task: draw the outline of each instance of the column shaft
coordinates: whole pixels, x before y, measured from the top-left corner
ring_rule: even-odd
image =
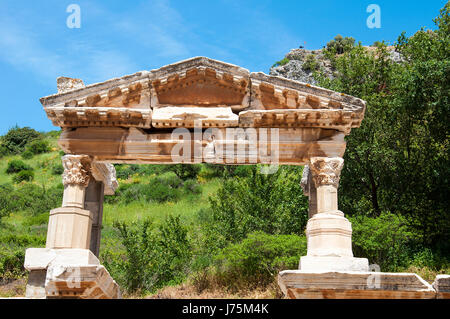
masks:
[[[90,180],[90,168],[91,160],[89,156],[81,155],[67,155],[62,158],[64,169],[63,177],[64,191],[62,207],[53,209],[50,213],[47,236],[46,248],[80,248],[89,249],[90,247],[92,222],[92,215],[90,211],[85,209],[86,188]]]

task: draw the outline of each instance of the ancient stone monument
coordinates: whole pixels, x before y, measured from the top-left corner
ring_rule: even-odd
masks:
[[[301,185],[309,198],[309,220],[307,225],[308,253],[300,259],[299,270],[284,271],[279,274],[279,284],[286,296],[292,298],[341,298],[346,297],[403,298],[434,298],[435,290],[415,274],[391,274],[370,272],[368,259],[353,257],[351,224],[338,209],[337,191],[346,143],[344,138],[354,128],[359,127],[364,116],[365,102],[361,99],[307,84],[261,73],[252,73],[240,67],[202,57],[196,57],[150,71],[144,71],[96,84],[85,86],[81,80],[60,77],[57,81],[58,93],[41,99],[45,112],[54,125],[62,128],[59,144],[66,154],[62,159],[64,168],[64,195],[62,207],[50,211],[46,248],[31,248],[26,251],[25,266],[30,272],[26,296],[36,298],[120,298],[119,287],[98,260],[102,214],[103,196],[113,194],[118,185],[112,163],[151,163],[155,164],[188,163],[247,164],[265,163],[276,169],[277,165],[306,165]],[[443,277],[439,287],[448,287]]]

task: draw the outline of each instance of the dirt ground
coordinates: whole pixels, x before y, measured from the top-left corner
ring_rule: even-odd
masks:
[[[145,299],[279,299],[283,298],[281,290],[276,286],[270,286],[265,289],[261,289],[241,291],[234,293],[221,290],[212,290],[206,289],[200,292],[197,291],[194,286],[187,284],[180,284],[182,285],[167,287],[162,289],[153,295],[146,296]],[[132,296],[126,296],[129,298],[135,298]]]
[[[24,297],[25,295],[25,291],[27,280],[26,278],[20,278],[22,279],[4,280],[0,280],[0,297]]]

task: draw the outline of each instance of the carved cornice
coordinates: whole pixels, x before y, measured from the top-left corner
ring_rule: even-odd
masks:
[[[341,131],[348,135],[352,128],[359,127],[363,119],[366,103],[361,99],[341,93],[285,78],[258,73],[252,73],[238,66],[202,57],[196,57],[148,71],[142,71],[100,83],[84,86],[81,80],[61,77],[58,80],[58,93],[40,99],[49,119],[57,126],[65,128],[94,127],[128,127],[159,130],[174,127],[190,127],[189,121],[180,120],[178,114],[186,111],[192,113],[192,108],[206,108],[207,113],[199,115],[209,118],[215,114],[214,108],[230,107],[234,114],[239,116],[239,120],[225,118],[203,121],[204,127],[263,127],[286,128],[323,128]],[[166,107],[177,108],[173,118],[159,118],[157,109]]]
[[[337,157],[330,158],[324,157],[311,157],[309,167],[312,175],[312,179],[316,187],[324,186],[329,185],[333,186],[337,188],[339,183],[340,175],[344,162],[343,158]]]
[[[62,162],[64,169],[63,178],[63,182],[64,186],[71,185],[79,185],[84,187],[88,186],[90,178],[91,158],[86,155],[66,155],[62,157]]]

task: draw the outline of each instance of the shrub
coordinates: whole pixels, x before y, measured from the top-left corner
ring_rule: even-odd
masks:
[[[177,188],[183,185],[183,181],[179,176],[172,172],[165,173],[165,174],[151,178],[149,182],[149,184],[159,184],[167,186],[171,188]]]
[[[360,216],[348,217],[352,224],[353,233],[352,234],[353,252],[355,256],[368,258],[370,263],[374,263],[380,266],[382,271],[397,271],[399,268],[407,266],[409,257],[409,244],[418,238],[408,227],[406,219],[400,216],[389,213],[382,213],[379,217],[373,218],[366,216]]]
[[[43,186],[39,186],[31,183],[26,183],[15,189],[9,185],[4,185],[0,186],[0,194],[2,198],[0,201],[0,215],[2,211],[4,215],[8,214],[14,211],[27,211],[34,215],[45,213],[47,213],[52,209],[61,205],[63,193],[63,184],[47,189]]]
[[[9,151],[4,145],[0,144],[0,158],[1,158],[8,155],[9,153]]]
[[[33,169],[28,165],[23,162],[24,161],[18,160],[12,160],[8,162],[8,163],[6,171],[7,174],[19,173],[21,171],[30,171]]]
[[[44,135],[45,137],[54,139],[58,139],[60,137],[61,131],[62,130],[51,130],[53,131],[45,132]]]
[[[144,184],[129,184],[119,189],[120,201],[125,204],[128,204],[134,201],[138,201],[142,199],[145,199],[145,195],[144,190],[147,186]]]
[[[116,170],[116,174],[117,178],[123,179],[127,179],[132,175],[136,173],[138,169],[138,165],[133,165],[135,164],[129,165],[116,164],[115,166]]]
[[[49,212],[43,212],[45,213],[41,213],[34,216],[29,217],[24,221],[24,225],[29,226],[40,225],[44,225],[48,223],[49,219]]]
[[[307,72],[311,72],[315,71],[319,69],[319,65],[315,58],[313,54],[309,54],[306,58],[302,66],[302,69]]]
[[[23,170],[13,176],[13,182],[15,183],[19,183],[23,181],[32,181],[34,178],[34,172],[29,170]]]
[[[24,266],[25,249],[32,247],[45,247],[45,237],[40,235],[10,233],[1,231],[0,236],[0,279],[13,279],[23,277],[26,273]]]
[[[184,190],[186,194],[191,194],[189,193],[196,194],[201,194],[202,190],[201,186],[194,180],[188,180],[184,182],[183,187]]]
[[[210,198],[212,214],[211,221],[204,227],[209,234],[210,242],[207,247],[223,247],[230,242],[237,242],[245,238],[248,233],[255,231],[263,231],[269,234],[301,234],[306,225],[308,205],[307,198],[303,196],[300,184],[301,175],[301,168],[295,167],[279,167],[278,171],[273,174],[262,174],[259,166],[251,166],[251,176],[245,178],[237,177],[225,180],[215,196]]]
[[[25,150],[30,152],[35,155],[45,153],[50,151],[49,142],[46,140],[35,140],[31,142],[26,146]]]
[[[224,165],[217,164],[213,164],[205,163],[207,164],[202,164],[200,171],[197,175],[197,179],[200,180],[205,180],[210,179],[216,177],[222,177],[226,166]]]
[[[25,150],[21,155],[22,158],[25,159],[30,159],[34,156],[33,152],[32,152],[29,150]]]
[[[8,131],[6,135],[3,136],[2,141],[2,145],[7,148],[9,153],[14,154],[18,154],[23,152],[27,144],[36,139],[41,138],[41,134],[33,129],[27,127],[19,128],[17,125]]]
[[[180,197],[180,190],[176,188],[173,188],[166,184],[165,184],[157,182],[148,185],[147,184],[145,188],[146,192],[146,199],[149,201],[163,202],[170,201],[175,201],[179,199]]]
[[[53,175],[59,175],[63,174],[64,170],[64,168],[61,163],[56,163],[51,166],[51,171]]]
[[[191,254],[191,246],[187,236],[187,229],[181,225],[179,217],[168,216],[159,229],[156,229],[150,220],[139,221],[129,224],[121,222],[114,222],[114,226],[119,232],[121,242],[125,249],[125,256],[121,257],[117,256],[111,252],[107,254],[103,253],[103,258],[109,270],[121,272],[117,277],[122,279],[121,285],[129,292],[144,291],[153,292],[169,284],[176,284],[181,282],[185,278],[188,271]]]
[[[235,290],[237,289],[263,287],[273,282],[274,278],[281,270],[298,268],[300,256],[306,255],[306,240],[305,236],[289,235],[271,235],[261,232],[252,232],[242,242],[225,247],[214,260],[212,268],[213,280],[216,284]]]
[[[159,233],[157,235],[159,249],[156,250],[158,254],[157,256],[158,268],[155,286],[159,288],[169,284],[173,285],[178,284],[185,278],[189,270],[189,266],[192,255],[192,247],[188,237],[188,233],[187,228],[182,225],[179,216],[173,216],[169,215],[159,229]]]
[[[24,262],[25,253],[24,249],[18,248],[14,249],[0,250],[0,279],[4,280],[7,279],[18,278],[25,275]]]
[[[327,51],[333,54],[342,54],[345,52],[349,51],[353,48],[355,40],[354,38],[350,37],[345,37],[345,38],[340,35],[338,35],[334,38],[335,39],[328,42],[326,47]]]
[[[201,165],[197,164],[175,164],[177,165],[173,165],[172,169],[171,169],[176,175],[179,179],[184,180],[191,179],[195,179],[200,171],[202,167]]]
[[[0,185],[0,219],[5,216],[8,216],[12,210],[11,208],[13,207],[14,203],[9,200],[9,195],[13,192],[14,188],[9,184],[2,184],[4,185]]]
[[[276,62],[272,65],[272,69],[274,67],[282,66],[288,63],[289,63],[290,60],[289,59],[285,57],[286,58],[284,58],[281,60]]]
[[[115,166],[116,170],[116,174],[117,178],[123,179],[125,180],[136,174],[142,176],[149,176],[154,174],[157,175],[162,174],[168,171],[172,170],[171,165],[163,165],[141,164],[116,164]]]

